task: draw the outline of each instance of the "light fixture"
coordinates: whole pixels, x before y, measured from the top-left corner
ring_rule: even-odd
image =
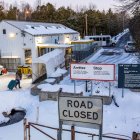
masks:
[[[41,37],[37,37],[36,39],[36,43],[40,43],[39,44],[43,43],[43,38]]]
[[[15,38],[16,34],[14,33],[10,33],[9,36],[11,38]]]
[[[70,38],[68,37],[66,37],[64,41],[65,44],[70,44]]]

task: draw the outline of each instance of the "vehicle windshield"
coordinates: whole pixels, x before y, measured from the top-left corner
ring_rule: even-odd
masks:
[[[135,46],[135,43],[131,42],[132,43],[128,43],[129,46]]]

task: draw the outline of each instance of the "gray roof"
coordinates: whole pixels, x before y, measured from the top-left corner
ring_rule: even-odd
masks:
[[[61,24],[51,23],[35,22],[18,21],[7,20],[5,20],[3,21],[21,30],[33,35],[44,35],[57,34],[61,34],[78,33],[78,32],[65,26]]]

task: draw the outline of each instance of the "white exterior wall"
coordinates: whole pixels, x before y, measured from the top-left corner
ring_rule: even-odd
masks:
[[[21,34],[21,30],[20,30],[17,28],[3,21],[0,24],[0,47],[1,57],[6,57],[10,58],[14,57],[17,58],[21,58],[21,64],[25,65],[25,60],[24,49],[32,49],[35,45],[34,41],[34,37],[32,35],[25,33],[25,37],[24,38]],[[3,29],[6,29],[6,34],[3,34]],[[14,36],[15,37],[10,37],[10,34],[13,34]]]
[[[41,36],[35,37],[35,42],[37,43],[39,43],[46,44],[44,43],[48,44],[46,43],[51,44],[55,44],[56,42],[56,41],[60,44],[65,44],[66,42],[66,38],[70,39],[68,40],[70,41],[74,41],[79,39],[79,34],[78,33],[76,34],[64,34],[52,35],[48,36],[50,35],[45,36]]]
[[[53,44],[57,43],[56,40],[57,40],[59,44],[66,44],[70,42],[66,42],[67,37],[69,41],[76,40],[80,39],[79,38],[79,33],[71,34],[61,34],[63,33],[52,35],[47,35],[39,36],[37,37],[25,32],[22,32],[21,30],[17,28],[12,25],[9,24],[4,21],[3,21],[1,22],[0,23],[0,49],[1,57],[5,57],[10,58],[14,57],[22,59],[21,60],[21,65],[25,65],[25,49],[31,49],[32,57],[32,61],[34,61],[34,59],[38,57],[38,50],[37,45],[38,43],[47,44]],[[35,79],[38,77],[39,73],[39,65],[32,64],[32,69],[34,74],[33,75],[33,79]],[[3,34],[3,29],[7,30],[6,31],[6,34]],[[12,37],[10,37],[11,32],[14,36]],[[26,35],[24,37],[22,34],[23,33]]]

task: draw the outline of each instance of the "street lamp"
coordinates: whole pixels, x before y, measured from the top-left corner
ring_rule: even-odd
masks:
[[[26,20],[30,13],[30,11],[26,9],[25,12],[25,20]]]

